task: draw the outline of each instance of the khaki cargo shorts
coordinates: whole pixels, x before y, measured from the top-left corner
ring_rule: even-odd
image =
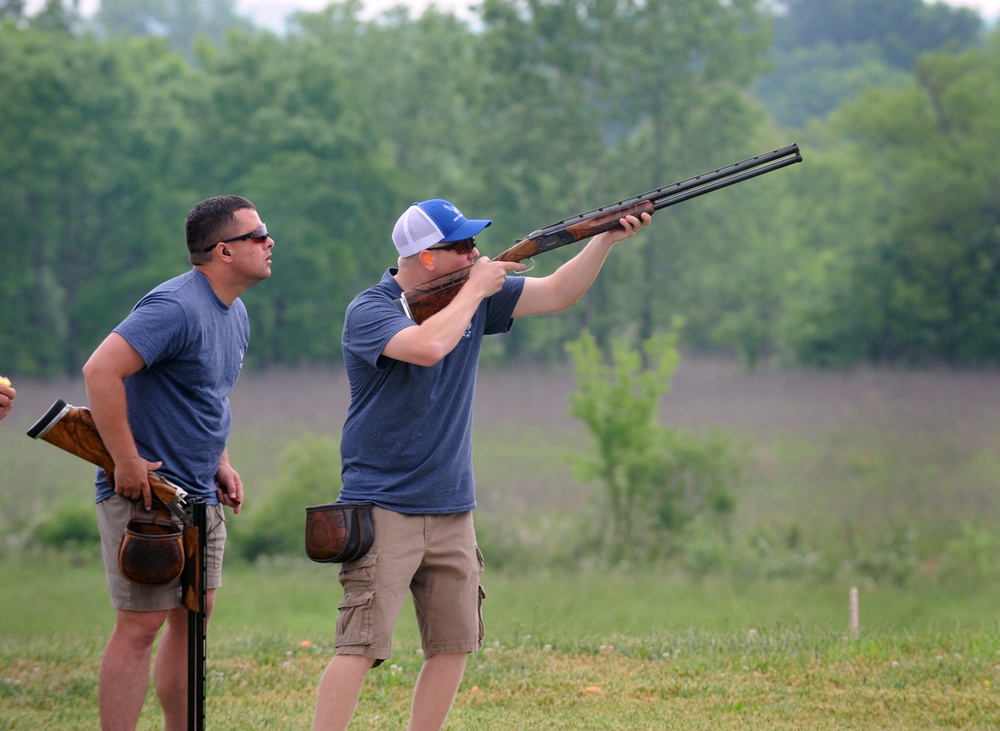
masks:
[[[412,594],[425,657],[445,653],[469,653],[481,648],[484,635],[482,604],[485,594],[480,583],[484,561],[477,545],[471,511],[448,515],[406,515],[376,507],[373,511],[375,539],[371,549],[360,559],[342,564],[339,577],[345,595],[339,605],[335,643],[338,653],[372,657],[377,665],[391,657],[393,632],[408,592]]]

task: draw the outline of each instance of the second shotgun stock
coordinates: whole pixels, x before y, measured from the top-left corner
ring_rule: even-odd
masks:
[[[113,479],[114,463],[94,423],[92,414],[88,408],[72,406],[59,398],[50,408],[26,433],[29,437],[47,442],[104,469],[109,479]],[[155,471],[149,471],[148,478],[151,491],[184,525],[183,538],[185,561],[182,577],[182,605],[190,612],[202,611],[204,599],[203,564],[200,547],[202,539],[200,530],[185,507],[187,492]]]
[[[115,465],[94,423],[92,414],[88,408],[73,406],[59,398],[50,408],[27,432],[28,437],[45,441],[104,469],[109,478],[113,480]],[[150,471],[148,477],[151,491],[178,517],[189,522],[191,518],[182,510],[187,492],[155,471]]]
[[[643,213],[651,214],[655,211],[802,161],[798,145],[794,144],[669,185],[661,187],[619,202],[591,210],[534,231],[497,256],[493,260],[518,262],[546,252],[620,227],[619,219],[630,215],[639,216]],[[419,325],[449,304],[468,278],[471,267],[467,267],[403,292],[398,302],[401,309]]]

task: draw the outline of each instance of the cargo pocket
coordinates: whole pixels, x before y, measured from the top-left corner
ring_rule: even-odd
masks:
[[[479,624],[478,635],[478,639],[481,644],[485,636],[485,629],[482,610],[483,605],[483,601],[486,597],[485,591],[480,584],[478,591],[479,600],[478,613]]]
[[[336,627],[338,646],[349,646],[353,647],[370,645],[372,641],[372,608],[374,593],[373,583],[377,552],[372,550],[357,560],[343,563],[339,573],[339,580],[344,590],[344,596],[338,605],[338,615]]]
[[[486,597],[486,593],[480,581],[478,588],[478,621],[479,625],[478,632],[478,639],[481,644],[485,636],[485,628],[482,611],[483,607],[483,602]],[[476,555],[479,566],[479,571],[480,577],[484,573],[485,565],[483,556],[478,546],[476,548]]]
[[[371,550],[363,556],[356,560],[343,563],[338,574],[339,581],[346,594],[355,593],[361,591],[366,587],[370,587],[374,577],[373,567],[375,566],[377,558],[377,551]]]
[[[336,630],[339,644],[352,647],[365,646],[371,644],[371,608],[374,592],[370,591],[365,593],[345,595],[337,607],[339,611]]]

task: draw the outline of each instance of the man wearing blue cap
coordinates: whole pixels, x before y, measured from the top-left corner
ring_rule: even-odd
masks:
[[[576,303],[592,284],[612,246],[650,222],[650,216],[621,218],[622,228],[596,235],[576,256],[546,278],[507,277],[507,272],[525,270],[524,264],[480,258],[474,237],[493,222],[468,219],[447,200],[434,199],[412,204],[397,221],[391,236],[399,254],[398,267],[388,269],[378,284],[359,294],[348,307],[342,338],[344,358],[351,389],[351,402],[342,435],[342,502],[374,502],[375,543],[365,556],[342,565],[339,578],[344,589],[336,629],[336,652],[320,683],[313,729],[345,729],[355,709],[367,671],[391,657],[391,636],[408,592],[412,594],[422,640],[424,663],[414,691],[409,729],[425,731],[442,727],[463,675],[467,654],[481,648],[484,632],[481,614],[483,561],[476,542],[472,513],[476,505],[472,460],[472,414],[478,361],[484,335],[509,332],[513,319],[563,310]],[[471,265],[470,275],[452,302],[418,325],[397,306],[402,292]]]

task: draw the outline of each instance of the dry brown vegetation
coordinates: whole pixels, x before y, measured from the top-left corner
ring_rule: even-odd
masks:
[[[688,354],[682,360],[661,410],[661,423],[701,432],[720,428],[744,446],[747,456],[747,481],[738,495],[742,520],[766,525],[832,520],[852,526],[933,518],[947,522],[996,517],[1000,464],[1000,379],[998,371],[912,370],[861,368],[838,372],[768,369],[749,371],[728,360]],[[521,369],[481,370],[478,385],[475,455],[481,509],[492,512],[570,511],[587,503],[596,487],[575,481],[568,456],[592,447],[583,426],[568,415],[567,396],[575,387],[572,368],[528,365]],[[250,498],[275,480],[280,470],[280,455],[289,442],[306,433],[328,435],[335,444],[348,407],[348,385],[342,369],[303,369],[244,373],[232,398],[234,417],[232,457],[247,484]],[[86,401],[81,381],[19,382],[15,412],[0,427],[0,462],[4,493],[31,478],[33,501],[11,500],[8,520],[40,508],[39,501],[86,490],[91,470],[48,446],[30,443],[23,433],[57,396],[77,405]],[[339,486],[339,475],[331,475],[331,492]],[[66,470],[81,484],[68,486]]]

